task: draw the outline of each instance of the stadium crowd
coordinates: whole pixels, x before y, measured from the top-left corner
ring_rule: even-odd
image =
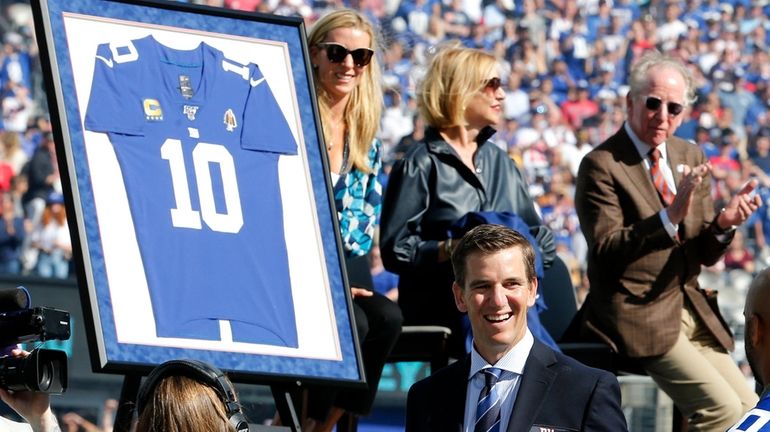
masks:
[[[651,1],[453,0],[370,0],[359,2],[302,1],[190,0],[191,3],[276,14],[302,16],[309,27],[323,13],[340,5],[357,7],[380,26],[385,44],[379,54],[383,62],[386,106],[379,135],[385,149],[382,182],[387,185],[387,170],[412,142],[420,139],[422,124],[416,113],[414,92],[428,58],[437,45],[449,39],[460,39],[465,45],[491,51],[499,58],[506,94],[504,119],[494,139],[523,169],[546,223],[555,233],[560,254],[573,270],[575,286],[584,291],[585,246],[573,207],[574,178],[582,156],[617,130],[623,121],[628,68],[645,50],[655,48],[683,59],[697,78],[698,98],[677,134],[702,148],[714,167],[713,193],[717,202],[752,176],[762,180],[762,198],[770,198],[770,81],[768,1]],[[0,252],[0,270],[15,273],[67,276],[71,249],[66,234],[66,219],[61,211],[61,190],[30,10],[26,2],[3,1],[1,73],[2,120],[0,139],[0,192],[4,200]],[[770,257],[770,212],[764,207],[734,248],[744,248],[739,260],[732,253],[725,257],[724,267],[752,272]]]
[[[713,167],[713,195],[717,209],[751,178],[758,178],[763,206],[739,232],[724,259],[701,274],[704,286],[723,291],[723,313],[737,331],[741,331],[743,299],[751,277],[770,264],[770,14],[770,2],[759,0],[649,0],[187,0],[188,3],[302,17],[309,28],[324,12],[346,5],[360,10],[381,27],[384,44],[378,54],[384,69],[385,103],[379,136],[383,145],[382,186],[387,187],[388,171],[412,144],[422,139],[423,123],[417,114],[415,92],[429,58],[439,44],[450,39],[493,53],[499,60],[505,93],[504,119],[493,139],[522,168],[545,223],[554,231],[558,254],[569,267],[579,299],[589,290],[585,270],[587,249],[573,204],[576,173],[583,156],[619,129],[624,121],[628,70],[645,50],[657,49],[683,60],[696,80],[698,97],[676,134],[703,149]],[[0,35],[0,215],[0,272],[64,278],[71,274],[71,245],[29,2],[1,0]],[[393,275],[380,277],[385,292],[393,289]],[[376,259],[378,274],[384,272]]]

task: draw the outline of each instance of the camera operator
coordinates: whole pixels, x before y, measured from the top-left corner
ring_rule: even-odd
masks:
[[[0,430],[8,430],[11,432],[23,431],[44,432],[60,432],[61,430],[53,413],[50,406],[49,394],[44,392],[16,391],[11,391],[0,388],[0,399],[25,419],[30,424],[17,423],[7,419],[0,417]],[[14,357],[26,357],[30,353],[17,348],[12,350],[11,355]]]

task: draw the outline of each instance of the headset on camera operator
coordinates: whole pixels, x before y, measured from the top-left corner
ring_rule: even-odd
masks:
[[[135,432],[157,432],[203,430],[214,432],[245,432],[249,430],[249,425],[244,416],[233,385],[223,372],[211,365],[197,360],[172,360],[157,366],[150,374],[140,388],[137,400],[138,423]]]

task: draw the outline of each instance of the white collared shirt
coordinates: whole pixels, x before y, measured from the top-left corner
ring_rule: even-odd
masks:
[[[666,142],[662,142],[657,147],[661,154],[659,166],[665,182],[671,191],[675,194],[677,190],[672,170],[668,162]],[[642,158],[645,169],[649,174],[652,162],[649,154],[651,147],[647,144],[641,141],[631,128],[627,121],[624,126],[626,132],[629,136],[637,151]],[[670,237],[676,238],[678,231],[678,224],[674,224],[670,221],[666,207],[659,214],[663,225]]]
[[[519,389],[524,366],[534,343],[534,337],[527,327],[524,337],[494,365],[489,365],[473,347],[471,353],[471,364],[468,379],[463,427],[463,432],[473,432],[475,421],[476,411],[479,395],[485,384],[483,374],[477,373],[482,369],[490,367],[500,368],[504,371],[496,387],[502,398],[500,431],[506,430],[512,414],[516,397]]]
[[[30,425],[25,423],[20,423],[12,421],[3,417],[0,417],[0,430],[8,432],[32,432],[32,429]]]

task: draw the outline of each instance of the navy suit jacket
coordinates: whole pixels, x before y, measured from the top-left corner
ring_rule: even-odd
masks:
[[[523,369],[520,386],[507,431],[514,432],[601,431],[620,432],[628,430],[621,406],[620,388],[616,377],[608,372],[586,366],[569,357],[554,351],[535,339],[533,347]],[[409,391],[406,414],[406,432],[461,432],[463,427],[466,394],[470,367],[470,355],[463,359],[414,384]]]

